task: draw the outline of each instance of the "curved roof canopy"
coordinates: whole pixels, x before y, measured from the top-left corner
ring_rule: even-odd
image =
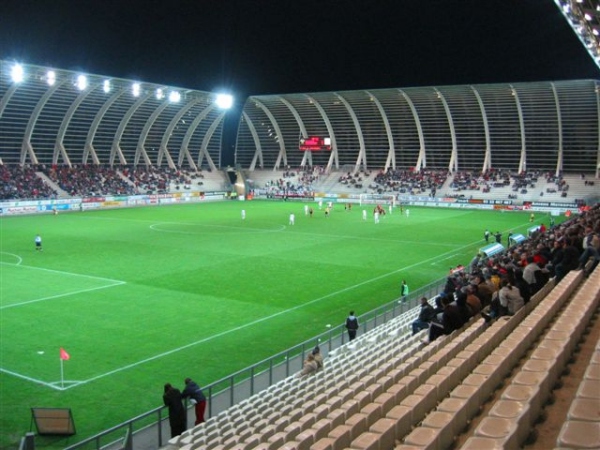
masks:
[[[594,172],[600,161],[600,143],[599,88],[597,80],[575,80],[569,81],[403,88],[257,96],[249,97],[244,106],[237,137],[236,164],[249,168],[277,169],[288,166],[317,165],[346,170],[401,168],[420,170],[426,167],[453,170],[486,170],[492,168],[580,172]],[[322,143],[308,149],[302,144],[307,141]]]
[[[0,129],[3,137],[0,143],[0,158],[3,163],[64,164],[113,164],[198,167],[205,166],[213,169],[220,164],[224,111],[214,103],[221,98],[218,94],[136,81],[23,64],[0,60]]]

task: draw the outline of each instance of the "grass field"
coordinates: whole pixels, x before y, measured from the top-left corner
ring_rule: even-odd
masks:
[[[483,229],[524,232],[529,225],[528,214],[481,211],[411,208],[409,218],[396,211],[375,225],[370,214],[365,222],[358,207],[347,213],[340,204],[328,219],[316,207],[313,219],[304,215],[302,203],[255,201],[184,205],[50,215],[0,218],[0,424],[2,449],[11,447],[30,427],[30,407],[72,407],[78,434],[68,442],[74,442],[160,405],[164,382],[182,386],[186,375],[205,385],[326,330],[325,324],[341,324],[351,308],[359,315],[398,297],[400,283],[405,278],[412,290],[446,275],[449,267],[468,263],[483,243]],[[62,346],[72,357],[64,363],[64,386],[61,382],[59,350]],[[43,238],[43,252],[35,252],[33,239],[38,232]],[[55,439],[45,445],[63,447],[67,440]],[[296,225],[288,225],[289,213],[296,214]],[[247,210],[246,220],[241,219],[240,209]]]

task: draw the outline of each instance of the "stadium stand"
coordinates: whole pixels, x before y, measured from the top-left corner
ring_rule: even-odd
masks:
[[[412,311],[342,347],[326,359],[324,370],[312,377],[302,379],[291,377],[170,441],[170,446],[186,449],[202,448],[237,449],[263,448],[328,449],[449,448],[485,402],[541,336],[540,342],[504,392],[463,448],[498,448],[523,444],[576,343],[600,300],[600,270],[596,270],[586,281],[583,271],[572,271],[555,287],[553,279],[541,290],[515,316],[502,318],[488,325],[481,319],[473,320],[459,331],[423,347],[419,339],[422,335],[409,336],[406,332],[416,312]],[[580,325],[575,330],[562,324],[573,322],[575,317]],[[546,333],[549,323],[553,328]]]

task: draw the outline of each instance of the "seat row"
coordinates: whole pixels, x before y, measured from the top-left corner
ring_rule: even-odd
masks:
[[[577,449],[600,448],[600,341],[598,341],[581,382],[567,414],[567,419],[563,425],[559,434],[556,445],[561,449]],[[600,287],[600,273],[598,267],[589,278]],[[589,302],[593,302],[593,289],[590,285],[590,289],[586,292]],[[563,331],[555,331],[559,336]],[[584,312],[580,310],[576,313]]]
[[[567,300],[581,282],[582,276],[575,272],[566,277],[548,295],[543,292],[533,297],[530,302],[508,321],[512,324],[508,329],[509,333],[501,340],[494,342],[492,351],[474,368],[450,394],[449,398],[444,399],[430,415],[403,440],[403,444],[396,447],[397,450],[409,448],[446,449],[452,446],[456,437],[466,428],[469,422],[479,411],[481,407],[518,363],[521,358],[525,356],[530,346],[541,334],[557,311]],[[472,448],[478,448],[480,444],[477,440]]]
[[[273,436],[277,433],[287,432],[286,440],[297,430],[296,423],[286,431],[291,422],[302,422],[300,429],[308,427],[312,421],[337,408],[352,398],[370,399],[390,387],[396,381],[436,352],[436,345],[442,345],[445,340],[451,341],[454,336],[449,336],[423,350],[420,339],[423,335],[405,335],[398,338],[393,337],[367,345],[369,339],[364,339],[363,344],[350,346],[326,361],[326,369],[311,377],[303,378],[291,377],[234,407],[187,432],[179,438],[171,439],[170,444],[192,448],[216,448],[222,445],[230,449],[236,440],[250,445],[257,439],[276,444],[281,436]],[[463,348],[464,344],[456,347],[456,352]],[[300,419],[300,410],[306,414]],[[267,422],[261,424],[261,418]]]
[[[261,418],[268,419],[270,424],[283,417],[288,416],[293,419],[298,414],[294,410],[306,401],[307,397],[318,397],[321,402],[337,394],[362,377],[367,376],[370,370],[375,370],[382,360],[387,359],[399,360],[402,356],[409,357],[419,349],[419,336],[410,337],[405,334],[399,334],[392,332],[396,329],[404,327],[407,321],[415,320],[415,311],[408,311],[386,324],[384,335],[377,329],[378,336],[388,336],[387,342],[380,338],[371,340],[370,332],[343,346],[341,351],[326,360],[326,369],[312,377],[300,378],[292,376],[249,398],[230,408],[226,411],[187,431],[179,437],[170,440],[170,445],[206,444],[225,443],[229,435],[239,437],[255,429]]]

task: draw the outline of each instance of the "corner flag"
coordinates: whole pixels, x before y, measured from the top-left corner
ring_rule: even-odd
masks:
[[[70,356],[61,346],[60,351],[60,359],[63,360],[69,360],[70,358]]]

